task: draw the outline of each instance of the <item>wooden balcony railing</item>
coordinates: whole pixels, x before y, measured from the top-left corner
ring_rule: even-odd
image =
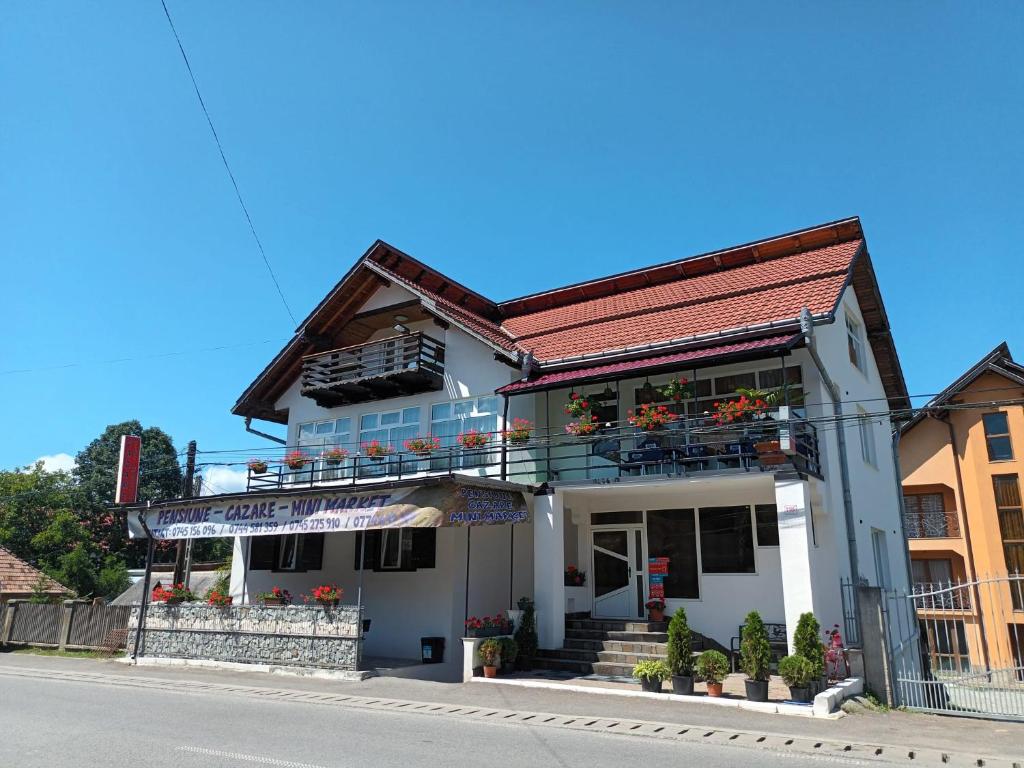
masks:
[[[322,407],[332,407],[346,404],[439,390],[443,385],[445,347],[443,343],[425,334],[417,332],[315,354],[303,357],[302,394],[313,399]]]

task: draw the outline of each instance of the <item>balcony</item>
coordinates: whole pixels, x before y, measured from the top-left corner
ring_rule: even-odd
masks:
[[[944,610],[963,611],[970,611],[972,604],[970,592],[970,586],[952,582],[915,582],[913,586],[913,599],[915,608],[920,611]]]
[[[960,532],[958,515],[956,511],[905,511],[903,518],[907,538],[960,538]]]
[[[425,334],[417,332],[303,357],[302,370],[302,395],[309,397],[323,408],[440,390],[443,385],[445,347],[443,343]]]
[[[567,435],[564,429],[533,430],[526,443],[507,443],[500,432],[485,434],[486,444],[471,449],[452,444],[420,455],[394,447],[384,456],[363,456],[356,445],[346,446],[347,456],[330,464],[321,455],[309,454],[301,468],[288,468],[280,458],[268,462],[265,472],[249,471],[247,490],[255,491],[324,485],[354,486],[423,477],[459,474],[500,478],[525,484],[598,482],[631,478],[639,480],[712,474],[743,473],[791,469],[821,477],[816,429],[803,419],[770,420],[726,428],[709,424],[705,418],[675,420],[668,429],[644,432],[627,425],[607,425],[586,436]],[[779,442],[776,450],[769,454],[764,443]]]

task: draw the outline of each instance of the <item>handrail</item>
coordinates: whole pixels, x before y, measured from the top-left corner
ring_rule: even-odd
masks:
[[[333,349],[316,352],[302,356],[302,360],[318,357],[334,353],[344,352],[372,346],[400,339],[419,337],[429,340],[439,346],[443,346],[443,342],[421,331],[417,331],[406,334],[399,334],[375,340]]]

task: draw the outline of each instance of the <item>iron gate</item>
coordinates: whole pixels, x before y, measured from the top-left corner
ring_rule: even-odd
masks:
[[[1024,721],[1024,576],[1016,574],[980,578],[969,582],[915,583],[911,594],[895,591],[886,593],[882,602],[891,654],[893,688],[897,703],[908,708],[946,714],[1007,719]]]

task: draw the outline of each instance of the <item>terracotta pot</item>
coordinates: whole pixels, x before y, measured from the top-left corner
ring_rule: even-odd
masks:
[[[664,621],[664,609],[649,609],[649,620],[653,622],[660,622]]]
[[[249,468],[253,474],[264,474],[267,472],[268,468],[267,464],[252,464]]]
[[[483,665],[484,676],[487,678],[496,678],[498,669],[497,666],[493,666]]]
[[[707,692],[708,696],[715,697],[721,697],[723,687],[722,683],[715,683],[709,682],[706,684],[707,688]]]

